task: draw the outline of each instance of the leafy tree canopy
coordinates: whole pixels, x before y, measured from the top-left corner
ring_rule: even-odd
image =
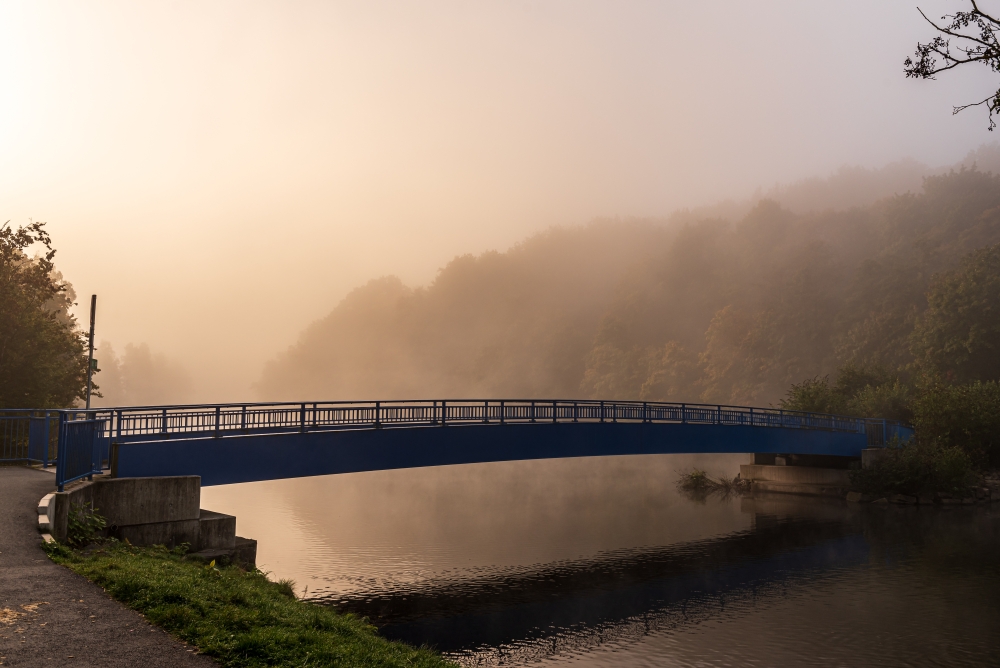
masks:
[[[0,408],[45,408],[68,407],[85,398],[87,358],[85,341],[69,311],[72,304],[71,288],[55,270],[52,260],[55,253],[43,223],[35,222],[14,230],[5,224],[0,230]],[[27,256],[26,250],[36,245],[45,250],[34,258]]]
[[[928,307],[914,331],[912,350],[915,358],[927,371],[943,376],[946,380],[963,383],[978,380],[1000,380],[1000,244],[978,250],[965,257],[958,269],[936,276],[927,292]]]

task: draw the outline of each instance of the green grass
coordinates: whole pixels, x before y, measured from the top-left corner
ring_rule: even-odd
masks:
[[[429,667],[454,666],[436,653],[383,639],[366,620],[295,599],[290,582],[271,582],[261,571],[244,571],[234,566],[219,568],[182,560],[182,552],[161,547],[141,548],[111,540],[92,551],[82,552],[58,545],[47,549],[51,558],[103,587],[109,595],[145,616],[149,620],[226,666],[241,667],[327,666],[348,667],[384,666]]]

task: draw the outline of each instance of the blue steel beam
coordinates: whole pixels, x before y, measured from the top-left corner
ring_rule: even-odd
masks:
[[[711,424],[606,422],[600,423],[496,424],[357,429],[344,431],[291,432],[124,442],[113,444],[112,474],[119,477],[201,475],[203,486],[368,471],[503,461],[622,455],[700,453],[784,453],[859,457],[868,444],[866,434],[827,430]]]

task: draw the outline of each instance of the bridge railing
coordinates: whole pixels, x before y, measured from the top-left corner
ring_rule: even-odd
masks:
[[[58,411],[19,409],[0,409],[0,463],[19,463],[40,464],[47,467],[55,457],[57,445]]]
[[[107,435],[108,421],[106,417],[99,417],[90,412],[81,412],[61,411],[59,423],[59,443],[57,459],[56,478],[58,491],[64,491],[64,484],[87,477],[92,479],[93,475],[98,474],[109,464],[108,458]]]
[[[220,438],[278,432],[301,432],[455,426],[476,424],[587,423],[682,423],[832,431],[865,434],[870,447],[887,446],[895,438],[906,441],[913,429],[892,421],[776,409],[718,405],[658,402],[577,400],[459,400],[340,402],[261,403],[105,408],[88,411],[60,411],[58,454],[62,468],[57,470],[58,485],[91,475],[110,465],[110,442],[216,437]]]
[[[869,434],[873,444],[883,445],[904,426],[890,421],[766,408],[662,402],[618,402],[587,400],[462,400],[432,401],[315,402],[195,405],[114,408],[89,411],[88,418],[102,420],[108,436],[119,443],[134,439],[171,438],[213,435],[222,437],[269,431],[301,431],[480,424],[599,422],[691,423],[801,429],[817,429]]]

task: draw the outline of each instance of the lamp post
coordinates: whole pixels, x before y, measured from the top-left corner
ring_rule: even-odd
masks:
[[[94,334],[97,296],[92,294],[90,312],[89,345],[86,398],[86,410],[90,411],[92,387],[92,376],[96,366],[96,361],[93,356],[94,350]]]

